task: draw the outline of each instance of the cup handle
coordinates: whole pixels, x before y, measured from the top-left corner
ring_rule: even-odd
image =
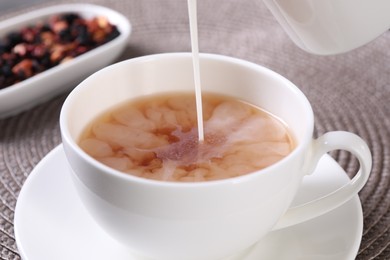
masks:
[[[358,159],[360,166],[359,170],[355,176],[346,184],[342,187],[320,198],[295,207],[289,208],[273,228],[275,230],[301,223],[326,213],[338,207],[349,200],[360,191],[367,181],[369,177],[372,165],[372,159],[370,151],[367,145],[363,139],[353,133],[342,131],[335,131],[326,133],[312,142],[312,146],[308,158],[308,164],[305,172],[309,173],[313,172],[321,157],[326,153],[333,150],[345,150],[351,152]]]

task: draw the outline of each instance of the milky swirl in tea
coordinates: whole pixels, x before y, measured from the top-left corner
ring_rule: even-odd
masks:
[[[263,110],[241,101],[224,96],[208,93],[202,93],[203,105],[204,128],[205,140],[199,144],[197,133],[197,119],[195,97],[192,93],[173,93],[175,94],[154,95],[132,100],[109,111],[95,120],[85,131],[79,143],[82,149],[91,156],[102,163],[125,173],[156,180],[185,182],[206,181],[235,177],[262,169],[280,160],[291,152],[294,147],[294,143],[287,128],[282,122]]]

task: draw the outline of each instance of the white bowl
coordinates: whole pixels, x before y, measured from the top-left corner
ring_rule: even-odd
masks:
[[[94,72],[104,67],[114,61],[121,54],[125,47],[131,32],[131,25],[128,19],[119,13],[106,7],[88,4],[63,4],[44,8],[20,15],[4,21],[0,22],[0,38],[4,37],[7,33],[18,30],[25,26],[44,20],[53,15],[63,13],[72,12],[76,13],[85,18],[89,19],[99,15],[107,17],[111,24],[116,25],[120,33],[118,37],[65,63],[56,66],[23,81],[0,90],[0,118],[4,118],[28,109],[76,86],[80,81]]]

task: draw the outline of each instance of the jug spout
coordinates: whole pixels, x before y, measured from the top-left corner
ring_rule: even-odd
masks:
[[[321,55],[327,55],[344,53],[364,45],[382,34],[390,28],[390,0],[320,0],[263,0],[266,5],[293,41],[302,49],[310,53]]]

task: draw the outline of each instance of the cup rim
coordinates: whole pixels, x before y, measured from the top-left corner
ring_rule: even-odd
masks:
[[[215,180],[196,182],[180,182],[156,180],[144,178],[129,174],[124,173],[101,163],[83,151],[71,136],[68,126],[67,118],[69,113],[68,109],[72,100],[77,93],[88,86],[88,81],[97,75],[116,68],[118,66],[124,66],[129,63],[141,62],[156,59],[187,58],[193,54],[186,52],[173,52],[171,53],[163,53],[147,55],[129,59],[115,63],[99,70],[92,74],[77,85],[67,97],[62,106],[60,113],[60,127],[62,142],[67,144],[80,157],[95,168],[100,170],[106,174],[118,178],[122,181],[131,182],[135,182],[146,185],[170,187],[184,187],[182,188],[212,186],[224,184],[234,184],[249,181],[259,174],[267,174],[280,165],[302,153],[312,139],[314,128],[314,116],[312,108],[307,98],[301,90],[296,85],[286,78],[278,73],[266,67],[252,62],[237,58],[218,54],[204,53],[199,53],[199,59],[205,59],[214,60],[231,63],[261,71],[284,82],[284,84],[288,84],[293,90],[302,100],[308,108],[308,125],[306,130],[307,134],[297,145],[288,155],[279,161],[265,168],[246,174],[238,176]],[[66,145],[63,146],[66,154],[68,153]]]

